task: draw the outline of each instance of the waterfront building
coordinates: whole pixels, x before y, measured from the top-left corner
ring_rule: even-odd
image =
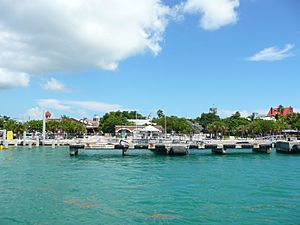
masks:
[[[115,134],[116,136],[127,137],[133,136],[140,137],[142,138],[147,136],[152,135],[156,136],[156,134],[163,133],[164,131],[162,126],[158,125],[153,125],[155,126],[149,125],[138,125],[130,126],[118,125],[116,126],[115,127]],[[148,132],[146,128],[150,129],[149,130],[149,132]],[[150,128],[153,129],[151,132]]]
[[[285,116],[289,114],[292,114],[293,113],[293,109],[291,106],[286,108],[282,107],[274,108],[271,107],[267,115],[267,117],[275,117],[277,115]]]

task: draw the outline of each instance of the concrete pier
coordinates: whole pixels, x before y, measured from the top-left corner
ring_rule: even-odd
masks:
[[[83,143],[80,148],[90,149],[97,150],[110,150],[108,149],[122,150],[122,155],[124,156],[128,155],[129,151],[134,149],[145,150],[149,150],[156,154],[167,155],[186,155],[189,153],[188,149],[198,150],[211,150],[212,153],[224,155],[224,154],[228,154],[232,151],[236,152],[245,150],[250,151],[251,149],[253,153],[259,153],[268,154],[272,153],[273,143],[268,142],[252,143],[233,143],[227,142],[220,144],[213,144],[215,143],[197,145],[177,144],[167,143],[153,144],[155,143],[147,144],[130,144],[122,139],[119,144],[111,144],[112,148],[108,148],[106,144],[93,145],[87,142],[84,146]],[[288,142],[278,142],[277,146],[277,152],[290,153],[300,153],[300,144],[294,143],[292,145]],[[74,155],[78,154],[77,145],[70,145],[70,155]]]
[[[211,149],[212,153],[219,154],[223,155],[226,154],[226,150],[225,149],[221,147],[216,147],[218,148],[213,148]]]
[[[188,147],[184,146],[174,146],[167,148],[167,155],[174,156],[183,156],[188,154]]]
[[[69,148],[69,152],[70,156],[74,156],[78,155],[79,148],[80,149],[84,149],[85,147],[85,146],[80,144],[76,144],[74,145],[70,145]]]
[[[282,142],[277,142],[276,145],[276,152],[280,153],[291,154],[300,154],[300,143],[293,143],[281,141]]]
[[[258,153],[263,153],[270,154],[272,151],[272,144],[263,144],[253,147],[253,152]]]

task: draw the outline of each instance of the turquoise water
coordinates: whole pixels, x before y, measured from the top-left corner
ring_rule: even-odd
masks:
[[[38,224],[187,224],[300,224],[300,155],[285,155],[274,153],[270,155],[246,153],[233,153],[225,156],[213,155],[208,151],[199,153],[192,151],[190,155],[182,157],[155,156],[146,151],[130,152],[131,156],[122,157],[120,152],[81,152],[80,156],[72,158],[68,154],[68,148],[61,148],[57,149],[45,148],[31,149],[22,148],[0,151],[0,224]]]

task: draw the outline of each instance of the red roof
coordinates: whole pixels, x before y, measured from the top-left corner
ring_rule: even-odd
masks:
[[[276,115],[280,115],[284,116],[290,114],[294,113],[293,112],[293,108],[291,107],[287,107],[289,108],[271,108],[270,111],[269,111],[267,116],[270,117],[274,117]]]

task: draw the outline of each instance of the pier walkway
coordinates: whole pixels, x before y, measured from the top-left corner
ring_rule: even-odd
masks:
[[[275,147],[276,152],[280,153],[295,154],[300,153],[300,143],[280,141],[275,143],[266,142],[260,143],[243,143],[209,144],[201,144],[197,145],[193,144],[162,144],[164,143],[156,144],[133,144],[131,145],[126,142],[114,145],[108,145],[104,144],[102,145],[80,144],[70,145],[70,155],[78,155],[78,149],[91,150],[121,150],[123,156],[128,155],[130,150],[148,150],[153,152],[157,154],[168,155],[187,155],[190,149],[197,150],[211,150],[212,153],[219,154],[223,155],[228,153],[232,150],[248,150],[252,149],[252,153],[259,153],[270,154]]]

